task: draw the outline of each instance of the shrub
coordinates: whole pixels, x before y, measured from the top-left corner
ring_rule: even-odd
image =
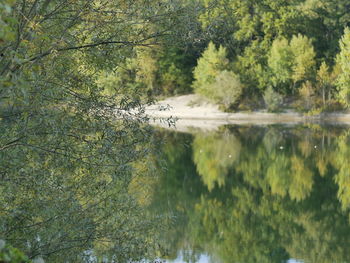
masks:
[[[274,90],[271,86],[267,88],[264,93],[264,100],[267,107],[268,111],[273,112],[275,112],[279,110],[283,102],[283,96],[280,94],[274,91]]]
[[[313,108],[314,104],[314,98],[313,98],[315,94],[313,86],[311,82],[309,81],[305,81],[307,82],[303,83],[301,89],[299,90],[299,94],[301,98],[302,102],[303,109],[307,111],[311,110]]]
[[[223,70],[216,76],[215,81],[211,86],[214,96],[213,100],[223,106],[224,110],[228,110],[236,108],[237,105],[242,94],[243,88],[238,76],[231,71]]]
[[[330,99],[332,100],[328,100],[326,104],[322,109],[322,112],[336,112],[343,111],[344,109],[344,105],[337,100],[335,99]]]

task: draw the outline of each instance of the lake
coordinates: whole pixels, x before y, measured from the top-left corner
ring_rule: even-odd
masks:
[[[207,131],[193,129],[188,132],[151,128],[149,138],[134,143],[135,133],[123,134],[122,141],[110,150],[112,159],[102,159],[99,163],[76,159],[66,155],[53,155],[36,148],[20,148],[15,152],[17,159],[3,153],[2,163],[14,169],[1,173],[0,196],[0,238],[20,249],[32,259],[38,258],[48,262],[131,262],[137,262],[141,259],[147,262],[189,263],[276,262],[303,263],[350,262],[350,130],[348,126],[334,125],[305,124],[301,125],[229,125]],[[132,154],[137,156],[136,162],[125,159]],[[79,150],[80,145],[74,146],[73,150]]]
[[[167,262],[181,263],[186,262],[200,263],[211,262],[350,262],[350,225],[349,221],[350,195],[350,129],[343,126],[326,126],[311,124],[291,126],[282,125],[262,126],[224,126],[216,131],[206,132],[196,130],[186,133],[162,130],[156,135],[162,142],[159,152],[158,166],[161,172],[157,178],[149,208],[152,213],[160,214],[167,219],[168,227],[161,235],[161,243],[165,248],[165,254],[161,257]]]

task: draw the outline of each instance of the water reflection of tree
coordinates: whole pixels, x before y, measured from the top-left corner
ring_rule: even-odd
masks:
[[[216,186],[214,185],[222,186],[225,184],[225,180],[229,170],[239,157],[241,147],[240,142],[232,133],[224,132],[225,133],[202,134],[196,135],[193,143],[194,161],[196,164],[197,170],[206,186],[211,190]]]
[[[193,235],[187,231],[196,226],[190,226],[188,220],[189,214],[195,215],[193,208],[200,195],[207,190],[202,185],[199,178],[196,173],[196,169],[192,160],[192,136],[187,134],[168,133],[164,134],[160,134],[161,141],[165,142],[160,149],[161,156],[156,160],[159,168],[158,172],[162,172],[159,176],[159,180],[153,192],[152,202],[150,206],[151,213],[162,215],[163,225],[169,226],[167,231],[162,231],[161,240],[162,245],[165,249],[164,253],[162,257],[168,259],[175,259],[179,248],[183,249],[183,257],[189,262],[195,262],[200,251],[200,247],[192,245],[195,243],[192,239]]]
[[[349,136],[345,129],[337,127],[330,129],[315,126],[310,128],[298,127],[291,129],[281,127],[263,128],[229,128],[234,132],[227,136],[228,129],[221,138],[219,133],[204,135],[195,135],[193,145],[193,154],[197,172],[204,183],[192,185],[190,181],[186,181],[186,185],[177,193],[179,200],[172,198],[172,210],[175,215],[179,204],[187,203],[186,210],[181,210],[183,220],[172,234],[186,232],[180,237],[187,241],[177,241],[177,250],[194,248],[194,252],[199,253],[205,251],[216,257],[216,262],[281,262],[291,258],[303,259],[307,262],[349,262],[350,258],[347,252],[350,242],[350,228],[348,218],[349,187],[347,181],[349,170]],[[229,163],[217,157],[225,140],[222,156],[227,154],[226,149],[232,149],[233,145],[239,145],[239,156]],[[184,162],[181,156],[189,158],[192,149],[188,149],[187,153],[178,153],[178,164],[174,159],[171,167],[190,167],[193,172],[193,164]],[[195,187],[200,193],[189,195],[187,189]],[[175,172],[170,175],[180,182],[183,178]],[[206,163],[211,157],[215,166]],[[224,139],[234,138],[231,144]],[[175,186],[171,191],[176,192]]]

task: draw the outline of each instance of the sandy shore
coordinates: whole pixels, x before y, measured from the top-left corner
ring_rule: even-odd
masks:
[[[165,127],[169,127],[168,123],[163,121],[165,119],[172,118],[177,119],[175,125],[178,130],[188,131],[188,129],[206,129],[210,130],[217,129],[219,126],[229,124],[250,124],[254,125],[283,124],[314,123],[341,124],[350,125],[350,113],[333,113],[310,116],[305,116],[299,113],[290,111],[281,113],[269,113],[265,111],[248,112],[226,113],[219,110],[218,106],[197,95],[191,94],[190,95],[186,95],[168,98],[146,108],[146,114],[153,118],[152,119],[154,124]]]

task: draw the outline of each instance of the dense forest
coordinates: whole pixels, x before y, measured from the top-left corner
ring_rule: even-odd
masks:
[[[218,103],[226,110],[253,109],[266,106],[271,111],[278,110],[280,106],[287,106],[304,111],[314,110],[341,110],[350,106],[349,89],[349,69],[348,65],[350,40],[349,24],[350,20],[348,1],[283,0],[273,1],[209,0],[145,1],[68,1],[21,1],[5,0],[1,5],[1,29],[0,33],[2,104],[8,103],[8,92],[14,84],[18,87],[12,99],[24,104],[33,92],[28,86],[46,86],[39,94],[49,92],[53,95],[37,98],[37,103],[47,100],[49,96],[57,97],[62,90],[76,97],[82,95],[74,90],[80,87],[85,95],[96,98],[107,94],[123,104],[129,102],[128,98],[148,98],[154,96],[166,96],[193,92],[201,94]]]
[[[340,110],[349,107],[349,71],[348,67],[350,38],[350,32],[347,27],[350,20],[348,1],[282,0],[276,1],[204,0],[196,2],[199,7],[190,13],[196,34],[195,38],[187,40],[184,48],[170,47],[166,42],[150,52],[138,52],[135,57],[136,79],[140,81],[156,94],[168,95],[193,92],[203,95],[221,105],[225,110],[246,109],[253,109],[266,106],[270,111],[276,111],[282,106],[291,107],[301,111],[317,110],[322,111]],[[183,2],[184,7],[190,11],[195,1]],[[195,34],[191,29],[188,34]]]

